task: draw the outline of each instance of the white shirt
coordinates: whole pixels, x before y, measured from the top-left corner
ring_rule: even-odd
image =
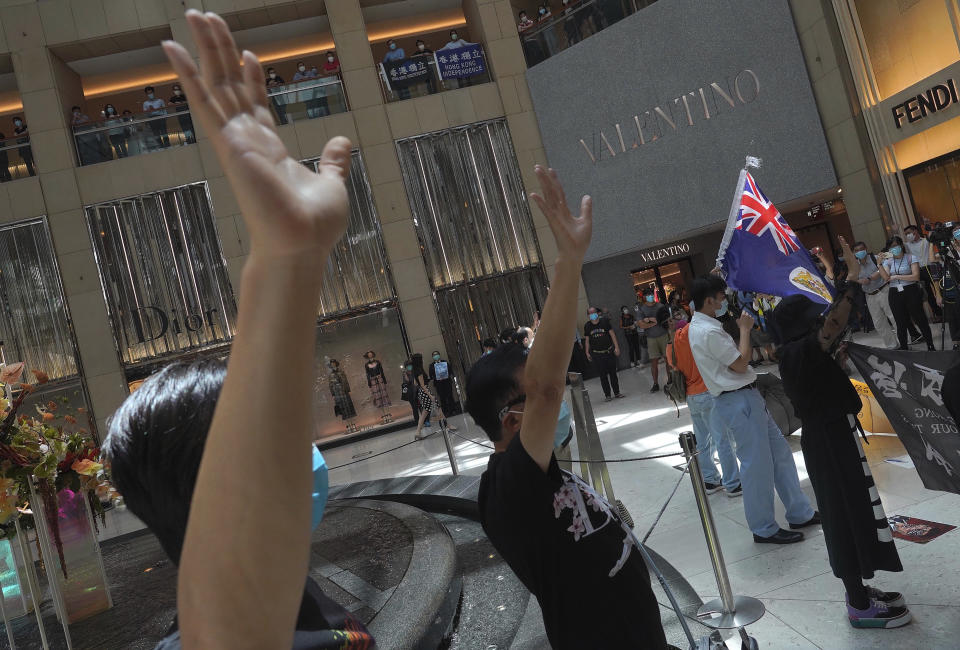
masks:
[[[882,264],[891,276],[898,275],[910,275],[912,272],[912,264],[920,261],[910,253],[904,253],[900,259],[892,258],[883,261]],[[895,290],[902,291],[904,287],[916,284],[916,281],[906,281],[899,279],[892,279],[889,283]]]
[[[160,115],[166,112],[162,110],[166,105],[163,99],[156,97],[152,100],[148,99],[143,102],[143,111],[152,115]]]
[[[921,268],[929,264],[930,243],[926,238],[921,238],[914,242],[905,242],[906,252],[916,257]]]
[[[730,370],[729,366],[738,360],[741,355],[732,337],[726,333],[718,320],[698,311],[693,315],[689,328],[689,340],[694,360],[707,388],[712,395],[717,396],[724,392],[739,389],[754,382],[757,377],[753,369],[748,367],[747,372],[739,373]]]

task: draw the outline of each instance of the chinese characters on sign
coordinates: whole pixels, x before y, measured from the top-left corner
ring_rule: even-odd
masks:
[[[382,63],[383,69],[390,88],[404,88],[417,83],[425,82],[430,74],[429,68],[426,62],[422,57],[417,59],[407,59],[396,61],[386,61]]]
[[[464,78],[484,73],[486,69],[481,44],[469,44],[454,48],[445,48],[435,53],[438,72],[441,79]]]
[[[910,456],[925,487],[929,489],[960,493],[960,430],[944,406],[941,391],[945,371],[955,362],[954,356],[940,352],[909,352],[891,351],[850,344],[848,348],[849,356],[864,378]]]

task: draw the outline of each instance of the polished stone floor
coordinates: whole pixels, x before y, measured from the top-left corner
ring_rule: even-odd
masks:
[[[846,620],[842,585],[830,573],[821,530],[812,528],[803,543],[782,547],[755,544],[745,522],[741,499],[729,499],[722,491],[710,497],[734,593],[761,598],[768,613],[748,630],[765,648],[955,648],[960,646],[960,586],[956,578],[960,565],[960,529],[925,544],[896,541],[906,571],[900,574],[880,573],[873,585],[903,591],[916,620],[900,630],[854,630]],[[678,451],[677,434],[690,428],[690,418],[682,406],[679,413],[661,393],[651,395],[649,369],[621,371],[620,376],[626,399],[604,404],[597,380],[588,382],[607,459],[619,459]],[[330,468],[355,463],[331,471],[331,484],[399,476],[450,473],[450,464],[440,435],[367,460],[362,460],[412,440],[412,430],[406,430],[324,452]],[[874,434],[865,450],[888,515],[903,514],[960,526],[960,495],[925,490],[914,471],[884,461],[906,453],[896,436]],[[673,564],[707,601],[716,597],[718,592],[709,561],[689,481],[685,478],[649,540],[649,545]],[[681,462],[679,456],[649,461],[610,464],[609,469],[616,495],[627,506],[642,537],[681,476],[673,466]],[[486,442],[484,435],[464,415],[453,419],[464,438],[454,438],[457,461],[463,473],[481,474],[490,450],[468,441]],[[799,433],[789,438],[805,491],[813,498],[799,446]],[[874,336],[855,336],[858,341],[870,345],[879,343]],[[760,371],[775,371],[775,366],[761,366]],[[781,524],[783,508],[777,500]],[[664,609],[664,619],[673,614]]]

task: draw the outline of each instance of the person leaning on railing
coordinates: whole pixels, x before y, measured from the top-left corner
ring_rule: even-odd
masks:
[[[18,152],[27,169],[29,175],[32,176],[36,175],[33,158],[32,149],[29,145],[30,139],[27,125],[20,116],[13,117],[14,128],[14,132],[17,144],[26,145],[18,148]]]
[[[107,136],[117,159],[129,156],[127,142],[127,129],[123,126],[123,122],[115,107],[111,104],[106,104],[103,110],[105,117],[104,124],[108,126],[115,125],[115,128],[111,128],[107,130]]]
[[[266,73],[266,78],[265,82],[267,90],[277,89],[285,85],[284,79],[279,76],[274,67],[268,67]],[[278,123],[282,125],[287,124],[286,104],[276,95],[272,95],[270,99],[275,111]]]
[[[9,170],[8,149],[5,148],[7,147],[6,136],[2,133],[0,133],[0,182],[6,182],[12,180],[12,176]]]
[[[424,41],[419,38],[416,42],[417,50],[411,55],[410,59],[424,59],[428,61],[428,66],[429,72],[427,79],[428,92],[434,95],[437,91],[435,79],[434,77],[435,73],[429,64],[429,60],[433,58],[434,51],[428,47]]]

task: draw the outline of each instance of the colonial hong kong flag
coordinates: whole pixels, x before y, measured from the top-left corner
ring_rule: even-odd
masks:
[[[814,262],[793,231],[771,201],[765,196],[750,173],[743,169],[741,173],[726,229],[718,256],[718,264],[729,286],[735,290],[783,296],[800,293],[826,305],[832,303],[832,288],[818,270]]]

